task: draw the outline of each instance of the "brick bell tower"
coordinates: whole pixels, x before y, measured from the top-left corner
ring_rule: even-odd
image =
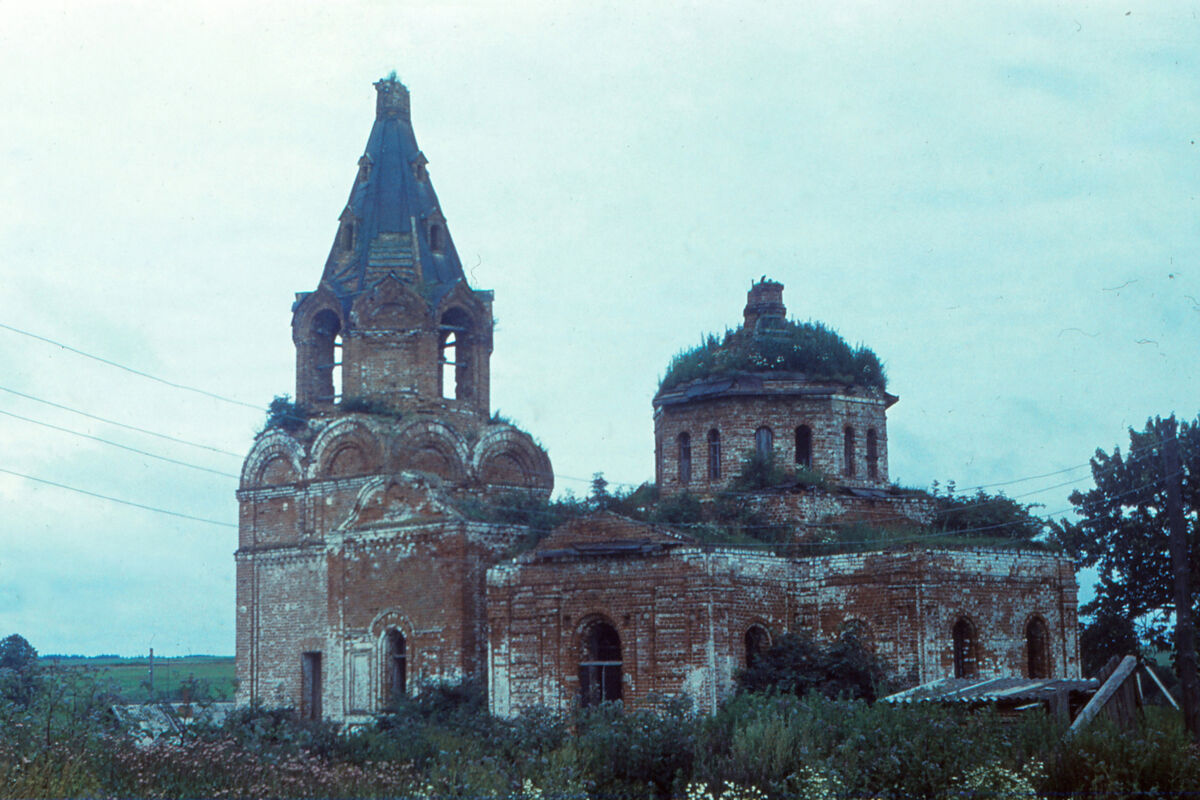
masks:
[[[257,437],[244,464],[239,491],[239,548],[236,554],[238,702],[294,707],[306,718],[361,721],[432,683],[483,676],[486,659],[485,575],[528,530],[492,522],[478,512],[515,492],[548,497],[554,482],[548,455],[527,433],[489,414],[489,368],[493,332],[492,293],[469,287],[411,124],[409,91],[393,75],[376,83],[376,116],[316,290],[296,295],[291,332],[296,349],[296,410],[284,419],[274,417]]]
[[[429,175],[428,161],[417,145],[411,122],[409,91],[394,75],[374,83],[377,91],[375,120],[317,290],[297,295],[291,328],[296,349],[296,399],[305,406],[327,412],[344,403],[361,406],[384,402],[397,407],[419,407],[447,401],[457,409],[489,413],[489,361],[492,348],[492,292],[470,289]]]

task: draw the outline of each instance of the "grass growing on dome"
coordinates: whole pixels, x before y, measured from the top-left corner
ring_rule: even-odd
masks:
[[[755,331],[748,333],[742,328],[726,332],[722,339],[710,334],[697,346],[679,353],[673,357],[660,384],[660,392],[697,379],[743,372],[799,372],[814,378],[886,390],[886,379],[882,363],[874,352],[864,346],[852,347],[835,331],[818,322],[802,322],[780,319],[763,319]]]

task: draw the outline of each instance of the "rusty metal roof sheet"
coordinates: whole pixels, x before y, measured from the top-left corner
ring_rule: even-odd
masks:
[[[1099,682],[1094,679],[1036,679],[1020,677],[1000,677],[987,679],[975,678],[948,678],[932,681],[883,698],[884,702],[897,703],[932,702],[976,704],[1002,702],[1030,702],[1050,699],[1060,691],[1094,693],[1099,687]]]

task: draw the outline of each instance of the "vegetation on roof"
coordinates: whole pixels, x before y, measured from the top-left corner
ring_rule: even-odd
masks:
[[[886,378],[882,364],[874,352],[864,346],[852,347],[835,331],[818,322],[799,322],[791,320],[763,318],[755,331],[748,333],[742,327],[728,332],[720,339],[710,333],[697,347],[680,352],[672,359],[660,384],[660,392],[697,379],[741,372],[801,372],[815,378],[886,390]]]

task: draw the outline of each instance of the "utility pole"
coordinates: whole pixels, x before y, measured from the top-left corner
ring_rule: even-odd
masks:
[[[154,657],[153,648],[149,647],[149,676],[148,680],[149,684],[149,690],[150,698],[153,699],[154,693]]]
[[[1200,676],[1197,671],[1194,624],[1192,614],[1192,597],[1189,578],[1189,549],[1180,488],[1182,476],[1178,446],[1176,421],[1173,414],[1168,420],[1160,422],[1158,427],[1161,442],[1167,498],[1167,516],[1172,567],[1174,581],[1176,666],[1180,681],[1185,725],[1194,740],[1200,739]]]

